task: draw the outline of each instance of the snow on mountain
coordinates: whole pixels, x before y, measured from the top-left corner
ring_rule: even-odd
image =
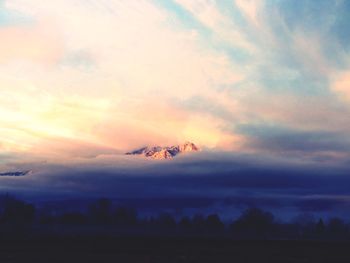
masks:
[[[187,152],[195,152],[200,150],[194,143],[190,142],[185,143],[181,145],[171,146],[160,147],[162,146],[145,147],[129,152],[125,153],[128,155],[143,155],[143,156],[155,159],[170,159],[174,157],[179,154]]]

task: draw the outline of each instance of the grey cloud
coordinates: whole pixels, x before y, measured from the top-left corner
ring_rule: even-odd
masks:
[[[0,172],[0,176],[2,177],[7,176],[24,176],[30,174],[31,171],[13,171],[9,172]]]
[[[235,131],[248,137],[248,143],[250,147],[265,149],[271,151],[289,151],[312,152],[323,152],[327,151],[344,152],[350,152],[350,141],[348,137],[340,133],[323,131],[303,131],[280,126],[254,125],[239,125]]]

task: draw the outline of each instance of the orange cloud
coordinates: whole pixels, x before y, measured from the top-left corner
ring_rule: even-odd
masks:
[[[350,71],[346,71],[338,73],[337,73],[333,75],[332,82],[332,87],[331,85],[332,90],[336,92],[339,96],[342,99],[348,102],[349,100],[350,102]]]

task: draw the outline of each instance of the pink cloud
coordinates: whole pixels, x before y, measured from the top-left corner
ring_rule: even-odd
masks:
[[[4,63],[15,60],[20,60],[29,61],[47,64],[51,64],[57,61],[61,56],[63,52],[63,46],[59,38],[58,32],[51,29],[41,24],[37,24],[35,25],[5,27],[0,29],[0,37],[1,41],[0,46],[0,63]]]
[[[338,94],[340,98],[344,100],[349,102],[350,100],[350,71],[346,71],[338,73],[337,73],[333,75],[331,89]]]

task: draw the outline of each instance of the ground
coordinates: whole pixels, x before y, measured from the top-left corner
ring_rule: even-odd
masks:
[[[100,263],[107,262],[144,263],[142,262],[167,263],[187,262],[196,263],[224,263],[228,262],[243,263],[257,262],[282,263],[336,263],[341,262],[346,263],[350,262],[350,243],[344,242],[298,241],[236,241],[224,239],[172,238],[108,238],[97,237],[93,238],[50,238],[30,240],[2,240],[0,244],[0,262],[6,263],[19,262],[53,263],[58,262],[96,262]]]

